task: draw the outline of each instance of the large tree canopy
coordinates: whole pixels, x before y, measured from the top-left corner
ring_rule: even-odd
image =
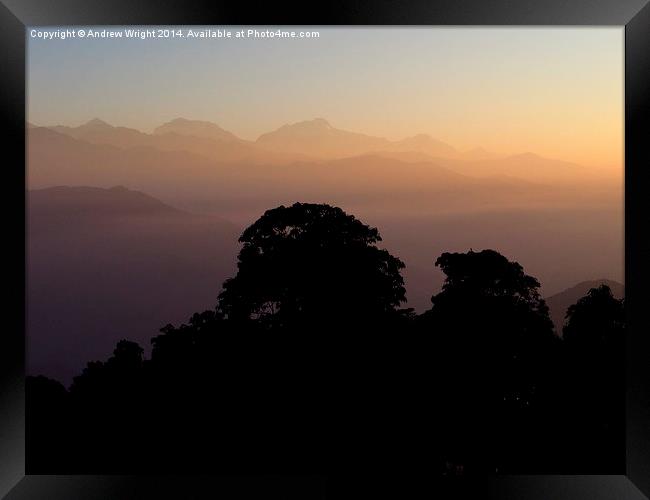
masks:
[[[244,244],[238,256],[238,271],[235,277],[226,281],[219,297],[219,307],[229,319],[252,319],[269,327],[284,327],[301,325],[308,321],[311,327],[321,324],[363,321],[369,318],[379,320],[388,313],[394,312],[405,299],[404,281],[399,272],[405,265],[387,251],[376,246],[381,239],[378,230],[364,224],[339,208],[323,204],[297,203],[289,207],[282,206],[268,211],[242,234],[239,241]]]

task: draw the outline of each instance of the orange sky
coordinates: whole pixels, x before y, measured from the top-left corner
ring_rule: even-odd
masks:
[[[513,154],[530,151],[547,157],[621,170],[623,152],[623,28],[321,28],[319,39],[299,40],[64,40],[29,39],[28,78],[28,120],[40,125],[66,124],[76,125],[97,116],[115,125],[131,126],[147,131],[178,116],[212,121],[248,140],[285,124],[323,116],[335,127],[395,139],[424,132],[463,150],[479,146],[498,153]]]

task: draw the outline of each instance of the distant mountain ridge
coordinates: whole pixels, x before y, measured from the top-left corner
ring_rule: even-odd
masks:
[[[467,161],[431,157],[423,153],[371,152],[341,158],[317,160],[291,153],[274,153],[245,143],[220,141],[171,133],[157,135],[145,134],[142,146],[122,147],[110,139],[114,135],[136,137],[131,131],[124,132],[104,123],[92,122],[85,129],[105,129],[108,138],[82,139],[44,127],[27,129],[28,162],[27,175],[29,188],[34,189],[64,185],[82,185],[106,188],[121,185],[146,192],[193,211],[211,211],[233,217],[245,217],[242,208],[251,213],[297,199],[319,200],[349,206],[369,205],[385,207],[387,199],[394,210],[414,210],[423,213],[542,207],[588,206],[618,202],[618,191],[609,184],[593,189],[586,189],[587,176],[578,176],[582,186],[577,190],[575,181],[559,186],[545,183],[544,161],[537,156],[537,169],[526,169],[525,158],[501,164],[499,160]],[[549,169],[563,169],[565,164],[549,162]]]
[[[537,182],[561,182],[573,184],[577,181],[588,183],[601,183],[612,178],[608,171],[588,168],[566,161],[546,158],[529,152],[507,156],[499,155],[478,147],[468,151],[461,151],[446,143],[423,133],[397,140],[393,140],[335,128],[324,117],[283,125],[275,130],[262,134],[254,141],[246,140],[212,122],[177,118],[160,125],[150,134],[129,127],[113,126],[100,119],[96,118],[76,127],[54,125],[46,128],[88,143],[110,145],[124,149],[148,147],[163,151],[184,151],[202,156],[212,161],[264,165],[287,165],[297,161],[333,160],[372,154],[409,162],[430,162],[466,175],[477,177],[505,176]],[[30,132],[42,128],[27,121],[26,127]]]
[[[271,151],[300,152],[319,158],[334,159],[360,155],[372,152],[388,152],[419,153],[434,157],[438,156],[451,158],[466,159],[488,159],[497,156],[478,148],[466,153],[462,153],[448,144],[424,134],[420,134],[396,141],[392,141],[385,138],[347,131],[333,127],[328,121],[322,118],[315,119],[284,125],[274,131],[260,135],[254,143]]]
[[[333,160],[297,160],[267,165],[250,161],[243,166],[240,162],[213,159],[187,150],[163,150],[147,146],[127,148],[88,142],[41,127],[28,130],[28,151],[29,155],[28,184],[31,189],[63,185],[85,185],[106,188],[121,184],[179,203],[179,195],[183,200],[181,206],[189,199],[233,200],[236,204],[245,199],[255,200],[261,210],[270,204],[283,203],[292,198],[321,199],[339,203],[351,203],[363,200],[379,204],[386,196],[403,205],[411,205],[415,199],[443,210],[479,205],[483,207],[503,203],[526,203],[538,196],[545,196],[544,189],[518,179],[493,178],[479,179],[430,161],[402,161],[399,155],[365,154]],[[151,137],[180,138],[176,133]],[[242,147],[237,143],[223,143],[236,148]],[[190,138],[200,141],[209,139]]]
[[[608,176],[609,170],[586,168],[571,162],[546,158],[530,152],[510,155],[497,154],[478,147],[465,151],[460,150],[442,141],[423,133],[396,140],[335,128],[323,117],[283,125],[272,131],[262,134],[255,140],[246,140],[210,121],[188,119],[179,117],[162,124],[154,129],[151,134],[129,127],[111,125],[97,117],[79,126],[56,125],[46,126],[26,122],[26,129],[31,130],[43,127],[90,143],[111,145],[122,148],[141,147],[152,147],[165,151],[187,151],[202,155],[214,160],[246,163],[275,164],[306,160],[328,160],[368,154],[388,155],[406,161],[419,156],[419,161],[446,162],[443,166],[450,168],[460,167],[459,172],[471,171],[473,175],[483,170],[483,175],[517,175],[523,166],[537,170],[548,170],[551,178],[558,173],[564,175],[564,171],[568,171],[572,181],[578,176],[599,177]],[[549,177],[542,173],[539,178]]]
[[[122,149],[145,148],[153,148],[160,151],[184,151],[202,156],[209,160],[223,162],[268,164],[289,163],[306,157],[300,154],[273,153],[259,148],[252,142],[243,140],[211,123],[178,119],[167,123],[155,129],[154,134],[148,134],[132,128],[111,125],[99,119],[95,119],[76,127],[57,125],[43,128],[92,144],[107,145]],[[37,131],[40,127],[29,128],[30,133]]]
[[[223,141],[234,142],[248,142],[238,137],[234,134],[222,128],[218,125],[208,121],[190,120],[183,118],[176,118],[154,129],[153,134],[160,135],[169,133]]]
[[[274,131],[263,134],[255,141],[257,145],[272,151],[306,152],[312,156],[329,159],[338,157],[353,156],[372,150],[385,149],[390,143],[385,139],[337,129],[331,126],[325,119],[317,118],[312,120],[284,125]]]
[[[429,162],[465,175],[476,177],[504,176],[538,182],[561,182],[573,184],[577,181],[588,183],[601,183],[611,177],[607,172],[584,167],[570,162],[546,158],[529,152],[507,156],[501,156],[478,147],[468,151],[461,151],[446,143],[425,134],[418,134],[398,141],[335,128],[324,117],[284,125],[273,131],[262,134],[254,141],[245,140],[209,121],[176,118],[159,126],[150,134],[126,127],[114,126],[96,118],[76,127],[58,125],[46,127],[50,130],[93,144],[111,145],[123,149],[148,147],[161,151],[190,152],[221,163],[269,165],[287,165],[296,162],[334,160],[369,155],[409,162]],[[41,128],[28,123],[27,128],[30,133]]]
[[[432,157],[439,157],[469,160],[482,160],[493,159],[499,156],[478,147],[468,152],[461,152],[450,145],[424,134],[420,134],[395,141],[355,132],[334,128],[325,118],[317,118],[291,124],[286,124],[273,131],[261,135],[254,141],[247,141],[224,129],[213,122],[180,118],[174,119],[155,128],[151,135],[129,127],[113,126],[100,119],[96,118],[76,127],[57,125],[46,127],[52,130],[92,143],[108,144],[123,148],[127,147],[150,146],[162,149],[184,149],[197,152],[196,139],[204,140],[201,155],[210,150],[205,147],[207,140],[213,149],[216,144],[231,143],[263,152],[297,156],[300,159],[312,158],[335,159],[383,151],[395,153],[418,153]],[[185,138],[188,142],[191,137],[195,142],[184,143],[177,137]]]
[[[143,145],[143,141],[147,140],[147,134],[132,128],[124,127],[115,127],[97,118],[95,118],[82,125],[75,127],[57,125],[48,128],[59,133],[64,134],[77,139],[92,143],[108,144],[120,147],[135,147]]]

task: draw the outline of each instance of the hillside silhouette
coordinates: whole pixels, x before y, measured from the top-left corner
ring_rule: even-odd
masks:
[[[596,473],[622,471],[623,405],[620,396],[623,355],[623,304],[606,285],[592,289],[569,308],[563,338],[556,335],[538,281],[519,264],[491,249],[441,253],[434,262],[445,278],[441,291],[432,295],[430,308],[421,315],[403,307],[406,298],[402,271],[405,265],[381,246],[380,231],[332,205],[297,203],[268,210],[241,234],[236,274],[226,280],[213,308],[193,315],[186,324],[164,326],[151,340],[150,358],[139,343],[120,339],[108,360],[89,362],[68,389],[44,377],[27,378],[28,473],[153,473],[172,472],[248,474],[465,475],[501,473]]]

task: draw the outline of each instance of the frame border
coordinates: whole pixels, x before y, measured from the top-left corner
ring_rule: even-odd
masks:
[[[58,0],[55,5],[45,0],[0,0],[0,112],[13,161],[5,163],[5,179],[11,196],[4,196],[5,213],[10,214],[12,244],[4,246],[8,258],[22,265],[8,265],[13,272],[5,309],[10,315],[0,350],[0,498],[15,500],[30,498],[71,499],[212,497],[216,492],[239,498],[261,494],[275,498],[328,498],[344,496],[364,496],[377,487],[369,480],[355,479],[354,484],[363,490],[351,492],[348,485],[321,478],[277,478],[162,477],[158,478],[110,476],[25,476],[24,378],[25,374],[25,178],[24,174],[25,154],[25,88],[26,26],[62,25],[334,25],[531,25],[625,26],[625,276],[627,317],[626,476],[498,476],[444,487],[448,495],[480,491],[479,497],[506,499],[572,499],[576,498],[641,500],[650,494],[650,362],[650,321],[644,310],[649,295],[647,283],[650,276],[650,247],[644,238],[644,229],[650,228],[649,207],[650,117],[650,0],[517,0],[435,0],[376,0],[371,5],[359,0],[308,5],[275,3],[253,0],[217,4],[204,0],[190,2],[142,0],[136,4],[125,0]],[[403,482],[398,485],[401,497],[411,487]],[[14,216],[17,204],[22,206],[23,219]],[[376,492],[387,493],[383,484]]]

